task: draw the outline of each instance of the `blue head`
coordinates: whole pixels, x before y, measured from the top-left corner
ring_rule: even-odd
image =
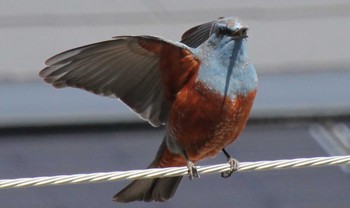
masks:
[[[220,18],[212,24],[212,29],[211,27],[210,35],[214,34],[219,37],[222,37],[227,38],[231,40],[237,40],[242,39],[248,37],[247,34],[248,27],[238,18],[236,17],[228,17],[224,18]]]
[[[206,46],[213,50],[217,50],[222,56],[227,57],[238,56],[238,52],[246,58],[247,58],[246,49],[246,44],[247,32],[248,28],[239,18],[235,17],[227,17],[225,18],[220,18],[212,24],[210,32],[209,38],[206,42]]]
[[[238,18],[226,17],[228,18],[220,18],[212,24],[209,37],[203,44],[199,46],[197,51],[196,51],[202,62],[199,72],[199,79],[203,81],[211,88],[225,95],[229,95],[233,97],[238,94],[245,94],[252,90],[256,89],[257,83],[257,78],[255,70],[253,66],[249,61],[246,44],[247,33],[248,27]]]

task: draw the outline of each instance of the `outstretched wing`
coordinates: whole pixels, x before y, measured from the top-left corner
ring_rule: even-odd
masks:
[[[160,38],[148,36],[121,36],[111,40],[97,43],[76,48],[59,54],[47,60],[46,63],[47,67],[40,72],[40,76],[47,82],[58,88],[70,86],[69,87],[80,88],[99,95],[115,97],[121,100],[125,103],[142,118],[149,121],[154,126],[159,126],[165,123],[169,109],[178,91],[187,84],[190,79],[198,70],[200,64],[198,59],[192,54],[191,49],[180,43],[171,42]]]
[[[190,47],[195,48],[202,44],[204,42],[209,38],[213,23],[215,23],[215,21],[211,21],[211,22],[204,23],[200,25],[198,25],[188,30],[182,35],[181,39],[181,43],[182,43]]]

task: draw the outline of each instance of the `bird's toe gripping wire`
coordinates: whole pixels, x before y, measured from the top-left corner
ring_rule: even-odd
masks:
[[[189,158],[186,152],[186,151],[183,150],[183,156],[185,157],[187,166],[188,168],[189,179],[191,180],[195,178],[199,178],[200,176],[195,165],[194,164]]]
[[[196,168],[196,167],[192,161],[188,160],[187,161],[188,172],[190,180],[194,179],[195,178],[199,178],[200,176]]]
[[[225,155],[227,158],[228,162],[230,166],[230,170],[225,172],[222,172],[221,175],[223,178],[227,178],[231,176],[232,174],[232,173],[236,172],[239,168],[239,161],[231,157],[224,148],[222,150]]]

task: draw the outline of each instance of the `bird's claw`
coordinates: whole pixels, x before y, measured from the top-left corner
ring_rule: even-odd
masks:
[[[230,166],[230,170],[225,172],[222,172],[221,175],[223,178],[227,178],[231,176],[232,174],[232,173],[236,172],[239,168],[239,161],[231,157],[228,160],[228,162]]]
[[[192,180],[194,178],[199,178],[200,176],[193,162],[189,161],[187,161],[188,172],[190,180]]]

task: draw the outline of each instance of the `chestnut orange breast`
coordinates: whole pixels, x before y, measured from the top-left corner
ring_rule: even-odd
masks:
[[[183,147],[191,161],[197,161],[203,159],[208,156],[214,156],[223,148],[234,141],[242,131],[247,122],[252,105],[256,94],[255,90],[250,92],[246,95],[238,95],[233,99],[221,96],[220,93],[212,91],[201,82],[197,81],[193,86],[186,88],[179,92],[176,100],[169,114],[168,124],[170,131],[176,138],[179,146]]]

